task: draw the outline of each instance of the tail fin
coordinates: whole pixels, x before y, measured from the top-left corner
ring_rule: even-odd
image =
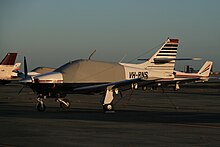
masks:
[[[199,71],[198,74],[200,74],[202,76],[209,76],[212,66],[213,62],[211,61],[206,61],[205,63]]]
[[[175,60],[173,59],[176,59],[178,44],[179,44],[179,40],[177,39],[170,39],[168,38],[162,46],[149,60],[144,63],[143,63],[146,67],[146,69],[153,70],[159,70],[165,72],[169,72],[173,73],[174,68],[175,64]]]
[[[8,53],[2,61],[1,61],[0,65],[14,65],[15,64],[16,56],[17,58],[17,53]]]

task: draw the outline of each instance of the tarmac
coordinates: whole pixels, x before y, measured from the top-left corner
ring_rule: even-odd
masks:
[[[139,90],[133,92],[129,91],[123,93],[123,97],[117,96],[114,101],[115,113],[105,114],[102,112],[101,95],[70,95],[66,96],[71,100],[71,109],[67,110],[63,110],[59,108],[59,104],[52,99],[46,99],[45,103],[47,107],[46,112],[38,112],[35,107],[36,105],[36,95],[28,88],[24,88],[22,92],[18,95],[19,90],[23,87],[17,84],[0,85],[0,147],[3,146],[11,147],[16,146],[70,146],[150,146],[187,147],[191,146],[202,147],[220,147],[220,81],[207,83],[199,83],[182,86],[179,91],[174,91],[170,88],[160,89],[153,91],[149,90],[145,91]]]

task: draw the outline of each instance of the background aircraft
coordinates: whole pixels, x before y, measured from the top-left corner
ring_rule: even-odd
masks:
[[[23,79],[29,77],[34,78],[32,77],[36,76],[40,74],[43,74],[49,72],[51,72],[55,70],[55,68],[45,67],[36,67],[36,68],[32,70],[29,72],[28,71],[26,76],[25,73],[26,72],[22,72],[18,70],[16,70],[16,73],[20,79]],[[25,58],[24,60],[26,60]]]
[[[19,69],[20,65],[20,63],[16,63],[15,65],[16,56],[17,58],[17,53],[7,53],[7,54],[4,58],[0,63],[0,84],[6,84],[12,82],[10,81],[14,79],[12,78],[17,76],[16,75],[13,71]]]
[[[212,61],[206,61],[199,71],[196,73],[189,73],[177,71],[174,71],[173,73],[175,77],[174,79],[163,81],[165,80],[158,80],[156,84],[150,85],[151,89],[157,89],[157,87],[163,87],[161,88],[168,87],[173,87],[175,91],[180,89],[180,86],[178,85],[183,84],[197,82],[203,82],[208,81],[211,70],[213,63]],[[147,87],[144,87],[144,90],[147,90]]]
[[[180,89],[179,84],[189,83],[196,82],[203,82],[208,81],[211,70],[213,63],[212,61],[206,61],[199,71],[196,73],[187,73],[178,71],[174,71],[175,78],[172,80],[175,81],[175,90],[179,90]]]
[[[151,84],[160,80],[172,80],[174,77],[173,72],[174,70],[175,60],[170,60],[166,62],[162,62],[158,59],[163,58],[176,58],[177,50],[179,39],[170,39],[168,38],[157,52],[147,61],[143,63],[139,64],[117,63],[99,61],[89,60],[82,59],[69,62],[56,69],[52,72],[49,72],[44,74],[40,74],[32,78],[27,78],[22,80],[23,83],[27,83],[30,87],[38,96],[37,101],[38,99],[37,109],[40,111],[45,111],[45,106],[43,100],[47,98],[56,98],[62,108],[70,108],[70,101],[64,97],[68,94],[90,94],[99,93],[104,94],[103,103],[102,102],[104,112],[113,111],[113,104],[114,94],[118,94],[125,90],[131,89],[135,89],[144,85]],[[25,58],[25,73],[25,77],[27,77],[27,64]]]

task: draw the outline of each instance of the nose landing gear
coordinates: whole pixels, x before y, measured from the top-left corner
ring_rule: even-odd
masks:
[[[42,98],[37,98],[37,100],[38,102],[36,107],[39,112],[44,112],[46,109],[46,107],[44,103]]]
[[[39,112],[44,112],[46,109],[46,107],[44,103],[43,99],[46,99],[46,95],[45,97],[41,96],[40,95],[37,99],[38,103],[37,103],[36,107]],[[71,105],[71,103],[69,99],[63,98],[57,98],[56,101],[60,103],[60,108],[65,109],[69,109]]]

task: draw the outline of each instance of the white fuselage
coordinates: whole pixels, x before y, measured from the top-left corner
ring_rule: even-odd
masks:
[[[12,74],[14,73],[12,73],[14,66],[15,65],[0,65],[0,80],[10,80],[12,78]]]
[[[124,66],[126,80],[131,79],[137,78],[146,77],[146,76],[152,78],[171,79],[175,78],[174,77],[173,73],[168,71],[166,72],[160,70],[152,69],[141,68],[139,64],[134,64],[118,63],[121,64],[123,66]]]
[[[177,71],[175,71],[175,76],[174,80],[182,80],[192,78],[200,78],[200,80],[205,81],[207,81],[209,77],[210,76],[206,76],[196,73],[188,73]]]

